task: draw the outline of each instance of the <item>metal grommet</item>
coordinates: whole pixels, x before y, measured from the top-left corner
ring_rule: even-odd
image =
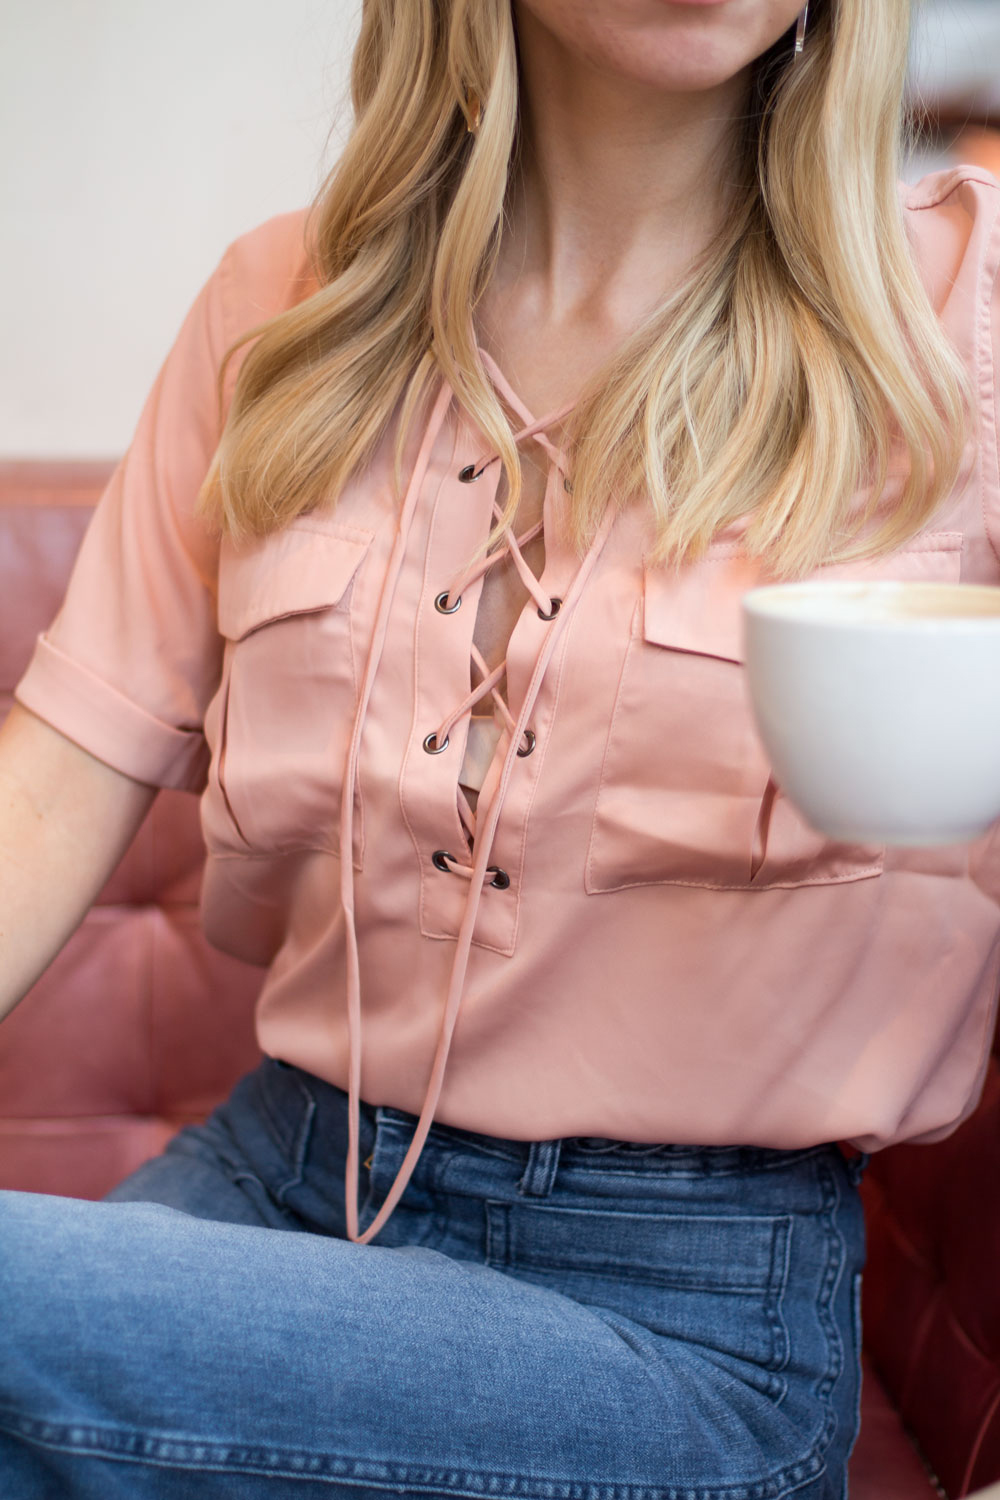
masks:
[[[523,736],[526,742],[526,748],[519,748],[516,753],[520,757],[526,757],[532,753],[536,744],[536,737],[533,731],[526,729]]]
[[[506,871],[496,866],[491,866],[487,868],[487,873],[493,874],[494,878],[489,883],[490,886],[499,889],[507,889],[510,885],[510,878]]]
[[[481,475],[483,471],[477,469],[475,464],[469,464],[460,470],[458,474],[459,481],[463,483],[470,483],[476,481]]]
[[[539,609],[537,611],[539,618],[543,620],[551,620],[555,618],[559,611],[563,602],[561,598],[554,597],[550,601],[551,613],[546,613]]]
[[[571,479],[568,477],[564,477],[563,483],[563,487],[566,493],[572,495],[573,493],[573,485]]]
[[[450,860],[454,863],[457,863],[454,857],[446,851],[442,850],[436,850],[432,856],[432,863],[436,869],[445,873],[452,873],[448,865],[445,861]]]
[[[424,738],[423,745],[424,751],[429,754],[440,754],[449,746],[449,736],[446,736],[442,744],[438,745],[437,740],[436,732],[433,732]]]
[[[435,608],[443,614],[449,615],[455,613],[461,606],[462,600],[462,596],[458,595],[453,604],[447,607],[448,591],[442,591],[434,600]]]

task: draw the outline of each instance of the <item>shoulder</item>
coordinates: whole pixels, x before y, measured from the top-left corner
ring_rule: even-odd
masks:
[[[1000,205],[1000,183],[985,167],[971,164],[960,164],[929,174],[913,184],[899,183],[900,197],[907,220],[915,233],[924,233],[938,221],[949,217],[964,218],[970,225],[985,218],[994,218]]]
[[[223,309],[227,343],[234,340],[250,329],[305,300],[320,288],[310,257],[305,236],[307,212],[304,208],[272,217],[238,237],[228,246],[216,272]]]
[[[935,309],[942,314],[950,302],[982,304],[990,300],[1000,258],[1000,182],[983,167],[965,164],[930,174],[913,185],[899,184],[906,231],[914,258]]]

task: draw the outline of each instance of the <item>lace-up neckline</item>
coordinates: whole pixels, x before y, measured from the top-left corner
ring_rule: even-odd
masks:
[[[470,864],[444,849],[436,850],[432,861],[438,870],[463,877],[469,888],[457,942],[434,1061],[414,1135],[400,1170],[375,1218],[361,1233],[358,1221],[361,1055],[361,982],[354,895],[353,826],[360,743],[375,678],[384,649],[390,611],[418,501],[434,446],[455,397],[447,382],[443,382],[431,412],[399,516],[397,534],[385,580],[360,692],[344,775],[341,812],[341,901],[346,927],[347,982],[349,1133],[346,1174],[347,1238],[365,1244],[380,1231],[401,1197],[416,1165],[433,1120],[461,1002],[477,914],[486,888],[506,891],[511,883],[507,873],[488,861],[510,781],[519,758],[532,753],[536,740],[528,724],[554,649],[611,530],[614,516],[610,507],[563,598],[550,598],[524,559],[521,549],[543,530],[541,521],[517,537],[510,526],[504,528],[502,545],[451,580],[435,597],[436,608],[444,614],[459,608],[462,593],[508,555],[536,607],[540,619],[552,623],[540,649],[519,711],[515,715],[497,689],[507,669],[507,657],[491,670],[475,644],[471,646],[472,663],[480,681],[422,740],[427,754],[442,754],[456,725],[489,695],[506,731],[508,742],[500,778],[486,808],[474,811],[459,791],[460,815],[470,843]],[[553,486],[569,483],[566,455],[545,433],[573,408],[568,404],[540,420],[530,416],[490,357],[484,354],[484,364],[502,396],[526,424],[514,435],[517,444],[532,438],[550,457],[545,499],[551,499]],[[494,452],[461,469],[457,477],[462,483],[473,484],[500,459]],[[503,512],[494,500],[492,510],[497,520]]]
[[[543,532],[543,521],[539,521],[517,536],[509,525],[504,528],[503,541],[485,557],[459,573],[435,599],[435,606],[446,615],[459,609],[466,590],[504,560],[509,558],[542,619],[554,619],[563,601],[547,595],[523,556],[523,549]],[[507,653],[492,670],[474,641],[471,646],[471,664],[479,682],[423,741],[427,753],[441,753],[447,748],[452,731],[488,696],[501,725],[512,738],[516,722],[499,687],[507,672]],[[516,445],[532,437],[551,456],[546,490],[556,483],[568,484],[568,467],[563,451],[547,439],[544,430],[561,420],[572,408],[569,404],[542,420],[533,420],[513,434]],[[458,790],[458,812],[471,843],[476,835],[476,814],[460,783]],[[466,483],[476,483],[500,458],[496,453],[464,468],[459,477]],[[522,732],[517,754],[524,758],[534,750],[535,740],[531,730]],[[448,868],[471,879],[471,867],[449,858]],[[496,499],[491,506],[495,520],[499,521],[503,511]]]

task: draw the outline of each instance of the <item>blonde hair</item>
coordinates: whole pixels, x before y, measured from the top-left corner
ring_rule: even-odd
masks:
[[[956,482],[973,398],[969,379],[935,315],[909,253],[899,193],[911,0],[812,0],[807,46],[796,62],[787,36],[754,64],[749,111],[735,126],[732,211],[683,288],[657,309],[586,389],[568,422],[574,541],[584,547],[608,501],[621,508],[640,499],[652,512],[658,561],[694,561],[719,531],[751,513],[742,543],[780,576],[794,576],[823,564],[892,551],[922,527]],[[430,387],[442,376],[500,455],[507,478],[506,521],[513,518],[520,494],[520,466],[509,416],[482,366],[471,317],[495,264],[518,146],[518,68],[511,0],[366,0],[352,67],[355,130],[307,216],[307,239],[321,287],[314,295],[242,336],[225,358],[249,342],[216,458],[200,494],[200,510],[235,538],[276,530],[300,513],[334,502],[349,476],[367,461],[399,408],[397,455]],[[877,530],[870,529],[891,469],[904,481]],[[470,135],[466,115],[472,93],[483,102],[481,127]]]

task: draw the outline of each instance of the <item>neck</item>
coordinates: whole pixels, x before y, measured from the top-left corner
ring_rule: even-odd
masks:
[[[584,316],[628,329],[668,295],[720,225],[727,207],[727,168],[733,157],[733,122],[745,106],[748,81],[745,73],[709,90],[667,93],[600,69],[569,51],[531,15],[518,7],[523,145],[498,275],[532,286],[540,314],[555,320]]]

